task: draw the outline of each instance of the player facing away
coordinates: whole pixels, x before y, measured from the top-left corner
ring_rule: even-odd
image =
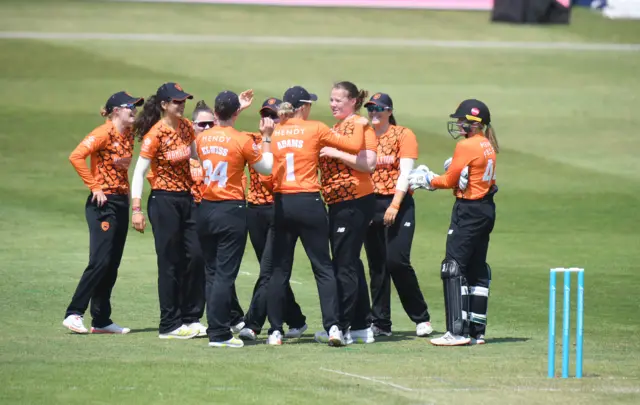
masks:
[[[84,334],[89,332],[83,323],[83,316],[89,305],[92,318],[91,333],[127,334],[131,329],[119,326],[111,321],[111,293],[116,281],[129,226],[129,189],[128,170],[133,153],[134,141],[131,129],[133,125],[137,107],[144,103],[144,98],[134,97],[122,91],[111,95],[100,113],[107,121],[92,131],[72,152],[69,159],[75,169],[91,192],[85,204],[85,214],[89,229],[90,241],[89,263],[82,276],[66,312],[63,325],[75,333]],[[90,155],[91,170],[86,165],[86,159]]]
[[[470,344],[484,344],[487,319],[487,309],[491,269],[486,260],[490,237],[495,221],[495,211],[494,196],[498,189],[495,183],[496,155],[500,150],[491,123],[490,111],[482,101],[469,99],[462,102],[450,117],[457,120],[449,122],[448,130],[454,139],[465,137],[456,146],[452,160],[444,175],[438,176],[427,169],[418,168],[410,176],[411,188],[442,189],[451,188],[456,198],[453,208],[446,244],[446,254],[441,266],[441,277],[443,281],[447,331],[445,335],[431,340],[432,344],[438,346],[456,346]],[[468,169],[468,182],[465,189],[460,179],[464,169]]]
[[[329,252],[329,225],[326,209],[321,198],[318,177],[318,158],[321,147],[330,146],[355,154],[362,150],[363,136],[341,137],[321,122],[308,120],[312,104],[318,97],[298,85],[285,92],[278,111],[280,120],[273,133],[273,155],[274,159],[273,176],[274,206],[273,271],[269,282],[267,311],[271,326],[267,343],[271,345],[281,345],[286,305],[286,293],[292,270],[295,246],[299,237],[311,263],[318,289],[324,329],[328,332],[330,345],[341,346],[345,344],[344,336],[339,327],[339,298],[334,270]]]
[[[203,317],[205,308],[205,276],[204,265],[196,268],[190,268],[188,272],[192,277],[185,289],[187,294],[193,298],[188,301],[197,306],[193,311],[197,315],[198,321],[188,325],[191,329],[197,329],[199,332],[198,337],[202,337],[207,336],[207,327],[202,324],[199,320]],[[197,102],[192,115],[192,122],[196,138],[204,131],[211,128],[215,125],[216,121],[213,110],[202,100]],[[202,200],[202,194],[206,186],[204,183],[204,173],[200,162],[196,159],[190,159],[190,166],[193,183],[191,190],[196,206],[198,208]],[[231,329],[233,333],[239,332],[244,325],[243,320],[243,312],[236,294],[234,287],[231,309]],[[190,266],[196,265],[192,260]],[[242,104],[242,94],[240,97]]]
[[[270,138],[274,123],[268,117],[262,120],[260,129],[263,136],[262,151],[255,143],[252,137],[235,129],[234,125],[240,109],[240,99],[233,91],[223,91],[216,97],[214,111],[218,125],[201,133],[196,142],[197,153],[205,173],[203,198],[197,213],[197,229],[205,260],[206,293],[209,346],[216,347],[244,347],[243,341],[234,337],[230,331],[231,305],[235,289],[234,284],[239,271],[247,240],[247,213],[243,180],[244,169],[247,164],[253,167],[257,172],[267,175],[271,174],[273,159],[270,149]]]
[[[257,172],[253,167],[249,167],[249,188],[247,198],[247,221],[249,236],[257,258],[260,268],[259,276],[255,284],[250,305],[245,316],[245,327],[239,332],[239,337],[244,340],[255,340],[260,333],[267,317],[267,290],[273,267],[273,222],[274,212],[272,175],[266,176]],[[291,285],[287,284],[284,322],[288,324],[289,328],[284,337],[289,338],[298,338],[307,330],[306,319],[297,303]],[[277,112],[282,100],[275,98],[267,98],[263,103],[259,113],[261,118],[270,118],[275,123],[279,122]],[[253,138],[256,145],[260,146],[263,141],[261,133],[249,133]]]
[[[416,334],[420,337],[429,336],[433,331],[427,304],[422,294],[416,274],[411,264],[410,256],[415,229],[415,205],[411,191],[407,193],[409,175],[418,156],[418,144],[415,134],[408,128],[398,125],[393,114],[393,102],[390,96],[384,93],[375,93],[365,105],[377,137],[377,163],[372,176],[375,195],[375,214],[371,223],[368,227],[365,244],[371,282],[373,333],[377,336],[391,336],[391,313],[390,309],[391,289],[391,280],[395,286],[405,312],[416,325]]]

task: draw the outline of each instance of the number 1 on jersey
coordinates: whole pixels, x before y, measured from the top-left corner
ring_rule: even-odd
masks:
[[[496,178],[495,173],[494,163],[493,159],[488,159],[486,168],[482,178],[482,180],[486,182],[490,182]]]
[[[227,170],[228,164],[224,161],[220,161],[214,168],[212,163],[209,159],[202,162],[202,166],[205,171],[205,177],[204,182],[207,186],[212,182],[218,182],[218,187],[225,188],[228,179],[227,174]]]
[[[294,153],[286,153],[286,181],[295,181],[294,162]]]

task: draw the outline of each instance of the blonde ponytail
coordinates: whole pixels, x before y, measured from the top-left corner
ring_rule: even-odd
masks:
[[[493,128],[490,124],[488,124],[485,131],[485,135],[494,148],[496,154],[500,153],[499,152],[499,145],[495,134],[495,130]]]

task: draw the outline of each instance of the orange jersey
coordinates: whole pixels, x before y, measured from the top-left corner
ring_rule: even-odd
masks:
[[[69,159],[87,187],[92,191],[102,190],[105,194],[129,194],[129,187],[128,170],[132,157],[134,142],[133,136],[130,131],[120,134],[111,121],[107,119],[106,123],[93,130],[72,152]],[[86,159],[90,155],[91,170],[86,166]]]
[[[272,186],[272,176],[261,175],[250,166],[249,169],[249,187],[247,201],[252,204],[261,205],[273,203],[273,196],[271,192]],[[255,143],[261,150],[262,140],[262,135],[259,133],[246,133],[252,137]]]
[[[143,139],[140,156],[151,160],[151,169],[147,176],[153,190],[178,191],[190,191],[193,182],[190,173],[190,159],[191,151],[190,147],[195,138],[195,133],[189,120],[182,118],[176,131],[168,127],[161,120],[152,127]]]
[[[244,174],[245,164],[253,165],[262,159],[261,149],[255,144],[252,137],[231,127],[214,127],[201,133],[196,141],[198,154],[204,170],[204,179],[205,187],[202,198],[211,201],[234,200],[245,200],[245,193],[242,178]]]
[[[374,188],[370,173],[361,172],[346,165],[339,159],[323,157],[320,161],[321,180],[323,197],[327,204],[356,199],[365,196],[374,192]],[[366,150],[377,151],[377,142],[375,131],[370,126],[355,122],[362,117],[355,115],[335,125],[333,128],[345,138],[358,137],[364,137],[364,143],[360,150]]]
[[[495,183],[496,154],[493,147],[487,138],[479,134],[463,140],[457,143],[451,164],[445,174],[434,178],[431,182],[432,187],[437,188],[454,188],[454,195],[458,198],[462,198],[472,200],[480,199],[484,197]],[[456,188],[458,183],[461,172],[465,166],[469,166],[469,173],[468,186],[464,192]]]
[[[387,131],[378,138],[376,168],[371,177],[374,183],[374,193],[382,195],[391,195],[395,194],[397,181],[399,176],[400,159],[405,158],[418,159],[418,143],[415,135],[410,129],[400,126],[390,125]]]
[[[200,163],[200,162],[194,159],[190,159],[190,172],[193,183],[191,189],[191,193],[196,203],[201,202],[203,192],[205,187],[204,182],[204,172]]]
[[[291,194],[307,192],[320,192],[320,185],[318,179],[318,156],[321,148],[327,146],[333,147],[353,154],[358,153],[364,146],[364,135],[362,131],[354,133],[353,136],[342,136],[319,121],[309,121],[293,118],[277,124],[272,135],[272,152],[274,156],[273,177],[273,193]]]

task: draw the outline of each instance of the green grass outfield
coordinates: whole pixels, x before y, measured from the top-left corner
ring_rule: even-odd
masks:
[[[325,404],[329,403],[409,405],[455,403],[494,404],[637,404],[640,398],[639,239],[640,141],[640,52],[377,46],[374,38],[592,43],[640,43],[640,23],[607,21],[585,10],[575,11],[571,27],[519,27],[489,24],[489,13],[261,8],[222,6],[88,2],[1,2],[0,31],[77,33],[73,40],[0,39],[0,317],[0,402],[4,404],[95,403]],[[310,266],[299,249],[292,285],[311,326],[308,334],[298,342],[272,348],[260,343],[240,350],[209,349],[205,340],[163,341],[157,338],[158,309],[153,234],[130,233],[113,299],[115,321],[134,330],[129,336],[74,336],[61,326],[65,309],[87,261],[89,240],[82,206],[88,193],[66,158],[85,134],[102,122],[97,111],[111,93],[122,89],[148,97],[163,82],[176,81],[199,98],[212,101],[217,91],[255,89],[258,103],[268,96],[279,95],[290,85],[301,84],[321,95],[312,117],[331,122],[327,99],[333,81],[350,80],[371,91],[389,92],[395,100],[397,120],[413,129],[420,141],[420,161],[439,171],[456,144],[446,132],[446,119],[462,98],[479,97],[489,104],[502,148],[498,164],[497,220],[488,256],[494,272],[489,309],[489,343],[483,347],[437,348],[418,338],[393,292],[394,336],[371,345],[336,349],[313,343],[312,335],[320,326],[319,304]],[[586,267],[584,380],[546,379],[548,268],[559,266]],[[412,258],[437,331],[443,332],[444,316],[439,271],[453,197],[447,192],[416,193],[418,222]],[[83,32],[257,36],[362,37],[372,41],[358,46],[91,40],[81,40]],[[236,284],[245,310],[259,269],[250,244]],[[239,126],[249,131],[257,127],[256,105],[240,118]]]

